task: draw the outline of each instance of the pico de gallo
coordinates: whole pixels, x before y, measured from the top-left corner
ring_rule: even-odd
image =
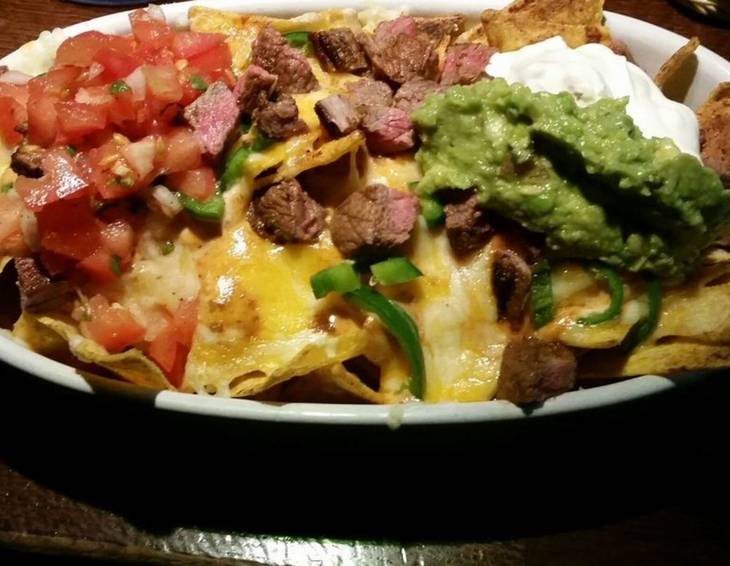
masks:
[[[231,53],[222,34],[175,30],[167,23],[160,8],[153,7],[130,14],[131,33],[119,36],[92,30],[67,39],[59,47],[53,67],[47,73],[31,78],[12,71],[11,81],[0,81],[0,139],[6,147],[18,147],[13,157],[14,167],[3,175],[0,199],[0,256],[37,258],[44,273],[98,290],[112,284],[131,268],[140,231],[151,206],[171,217],[187,210],[190,223],[221,218],[222,210],[214,173],[221,148],[211,148],[183,113],[216,82],[232,88],[236,81],[231,69]],[[183,300],[175,312],[168,312],[153,335],[120,304],[112,304],[101,291],[86,300],[80,323],[81,332],[113,353],[140,344],[165,373],[171,384],[179,387],[197,318],[197,300]],[[211,207],[216,214],[204,214]]]

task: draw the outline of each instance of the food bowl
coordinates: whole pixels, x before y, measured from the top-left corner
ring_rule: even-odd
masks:
[[[371,405],[301,403],[275,404],[249,400],[196,395],[178,392],[152,392],[111,380],[83,375],[75,369],[30,351],[10,337],[0,336],[0,359],[33,376],[82,392],[94,394],[101,390],[115,394],[126,393],[152,402],[157,409],[236,419],[274,422],[388,426],[436,425],[532,418],[600,407],[635,399],[673,388],[678,380],[648,375],[565,393],[527,411],[505,401],[436,404],[420,403],[375,406]],[[614,36],[627,44],[637,64],[652,76],[667,58],[688,41],[675,33],[636,19],[608,12],[606,18]],[[282,0],[273,8],[270,3],[257,0],[244,4],[235,0],[220,1],[186,2],[164,6],[165,15],[173,25],[183,26],[187,21],[187,11],[193,5],[203,5],[225,10],[255,12],[284,17],[342,6],[331,0],[304,1]],[[698,64],[695,77],[684,102],[696,109],[718,83],[730,77],[730,62],[701,46],[697,52]],[[446,3],[438,0],[426,0],[411,8],[407,3],[388,1],[380,3],[384,8],[408,10],[413,15],[423,15],[458,12],[477,19],[482,9],[503,7],[506,2],[488,0],[478,4],[464,0]],[[61,31],[69,36],[90,30],[118,33],[129,32],[127,13],[117,13],[71,26]],[[39,51],[37,45],[22,47],[1,60],[0,64],[18,67]],[[348,6],[358,10],[372,7],[370,2],[356,0]],[[693,379],[705,374],[698,372],[686,378]]]

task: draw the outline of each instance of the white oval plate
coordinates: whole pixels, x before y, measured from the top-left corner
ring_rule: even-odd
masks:
[[[10,338],[0,335],[0,359],[24,371],[48,381],[87,393],[105,390],[116,394],[127,393],[147,399],[152,395],[155,408],[204,415],[239,419],[277,422],[358,425],[384,425],[395,427],[400,425],[449,424],[531,418],[599,407],[631,400],[672,388],[676,381],[657,376],[643,376],[593,388],[569,392],[549,400],[529,414],[506,401],[381,406],[334,404],[294,403],[279,405],[248,400],[211,397],[175,392],[148,393],[113,380],[82,377],[75,369],[30,351]],[[645,22],[621,15],[608,12],[605,18],[614,35],[627,43],[637,63],[652,76],[667,58],[687,41],[682,36]],[[279,0],[274,8],[270,1],[206,0],[179,3],[163,6],[169,22],[179,26],[186,25],[188,8],[194,4],[235,11],[257,12],[288,17],[311,11],[342,7],[342,3],[335,0]],[[719,82],[730,80],[730,62],[701,46],[697,52],[699,63],[695,79],[685,102],[694,109],[700,105]],[[409,9],[412,14],[460,13],[477,17],[484,8],[501,8],[509,2],[502,0],[420,0],[417,8]],[[71,26],[62,30],[69,36],[93,29],[111,33],[125,33],[129,31],[128,17],[125,12],[106,16]],[[28,54],[28,49],[12,52],[0,62],[12,68],[21,67]],[[408,9],[410,3],[384,0],[377,5],[387,8]],[[365,0],[350,0],[346,6],[356,9],[372,8],[373,2]]]

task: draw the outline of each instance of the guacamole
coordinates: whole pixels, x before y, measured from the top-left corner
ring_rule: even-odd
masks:
[[[535,232],[544,233],[549,254],[554,257],[595,259],[633,271],[649,271],[668,278],[684,278],[696,265],[702,249],[730,229],[730,197],[717,174],[690,155],[681,153],[670,139],[645,139],[625,111],[626,99],[604,99],[580,108],[570,94],[534,93],[522,85],[509,85],[502,79],[493,79],[466,86],[452,86],[444,94],[430,95],[413,117],[423,143],[416,156],[424,175],[415,189],[422,195],[430,195],[442,189],[475,189],[483,205]]]

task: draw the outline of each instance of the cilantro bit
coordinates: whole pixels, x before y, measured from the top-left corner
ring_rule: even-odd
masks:
[[[119,94],[127,92],[131,90],[129,86],[124,80],[118,80],[111,84],[110,89],[111,94]]]
[[[196,90],[203,91],[207,90],[208,86],[206,82],[201,76],[197,75],[192,75],[190,79],[191,86]]]
[[[109,266],[111,271],[118,277],[121,276],[122,272],[121,260],[120,256],[115,254],[110,257],[110,262]]]
[[[171,240],[167,240],[161,244],[160,247],[160,251],[164,256],[168,255],[174,251],[175,245]]]

